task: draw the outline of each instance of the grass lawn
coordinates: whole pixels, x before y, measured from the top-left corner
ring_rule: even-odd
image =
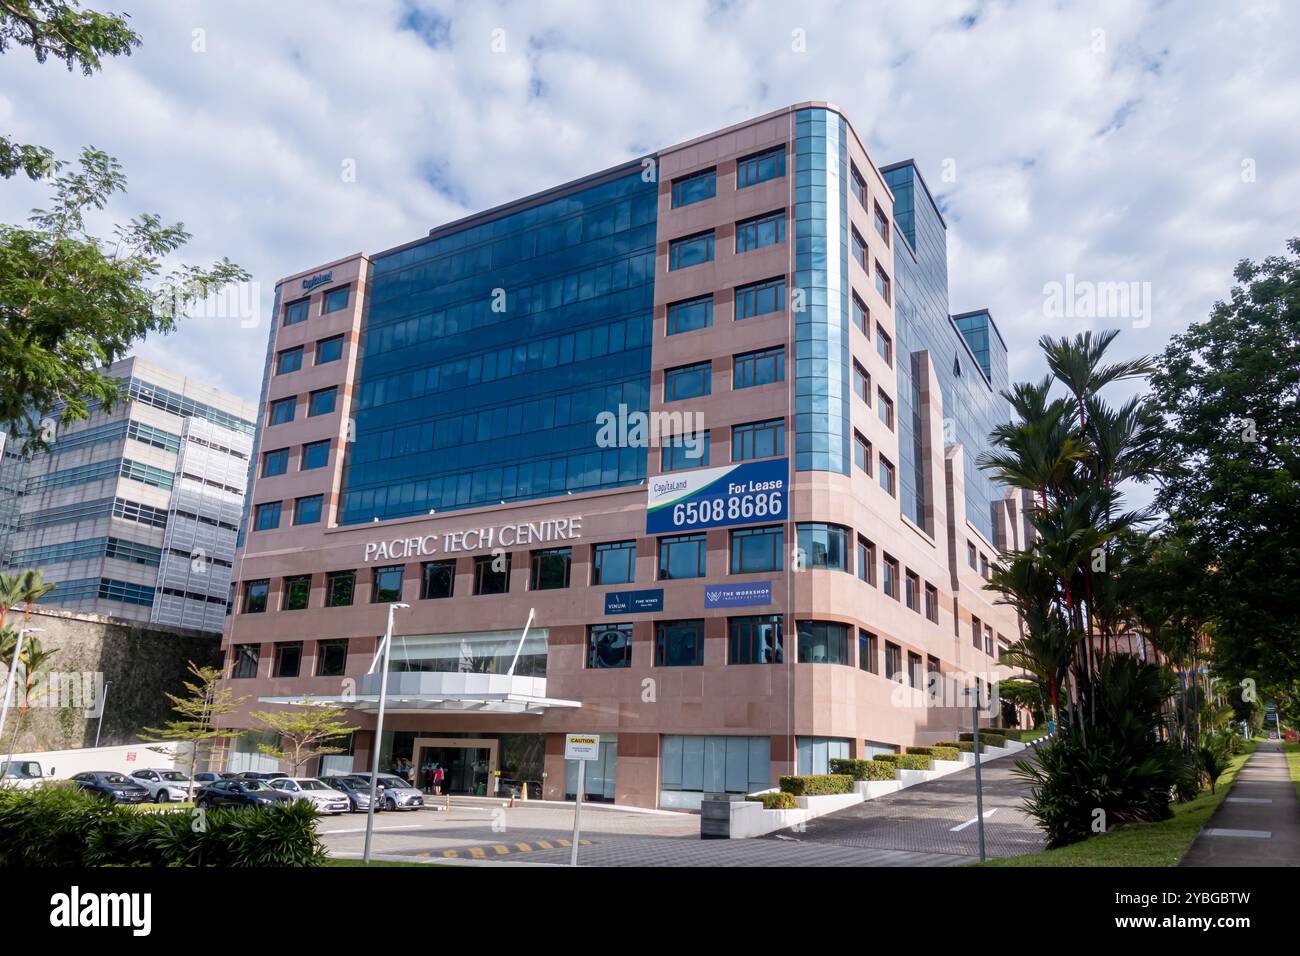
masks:
[[[1029,730],[1009,731],[994,731],[1005,734],[1008,739],[1026,742],[1037,739],[1046,735],[1047,731],[1045,726],[1040,726]]]
[[[1297,797],[1300,798],[1300,743],[1284,743],[1283,746],[1290,776],[1297,790]]]
[[[1069,846],[1034,854],[997,859],[975,866],[1028,867],[1171,867],[1178,864],[1210,817],[1224,799],[1235,777],[1254,749],[1253,744],[1249,751],[1232,758],[1228,768],[1217,783],[1217,792],[1212,794],[1207,790],[1190,802],[1173,805],[1174,817],[1165,821],[1124,825],[1112,831]]]

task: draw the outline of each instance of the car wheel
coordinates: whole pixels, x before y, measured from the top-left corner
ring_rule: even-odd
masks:
[[[166,791],[161,790],[155,795],[154,802],[158,804],[161,804],[169,802],[169,798]]]
[[[387,809],[393,811],[397,811],[397,804],[395,798],[389,797],[383,802],[383,806]]]

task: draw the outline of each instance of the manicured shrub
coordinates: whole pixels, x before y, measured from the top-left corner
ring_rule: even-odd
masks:
[[[932,759],[928,754],[901,754],[897,763],[898,769],[917,770],[928,770],[932,769]]]
[[[849,793],[853,792],[853,778],[845,774],[820,774],[816,775],[782,776],[779,781],[781,791],[797,796],[813,796]]]
[[[895,779],[895,771],[892,761],[882,761],[840,758],[830,760],[830,768],[832,773],[849,775],[854,781],[890,780]]]
[[[974,753],[974,744],[972,740],[961,740],[959,741],[942,741],[935,744],[936,747],[946,747],[955,748],[961,752],[965,752]],[[984,741],[981,739],[981,753],[985,748]]]
[[[51,787],[28,791],[0,791],[0,866],[80,867],[113,865],[128,866],[303,867],[321,864],[326,852],[315,831],[316,810],[307,802],[246,810],[222,809],[165,813],[140,811],[135,807],[115,804],[80,791]]]
[[[1006,738],[998,734],[983,730],[980,730],[980,743],[986,747],[1001,747],[1005,744]],[[959,735],[959,739],[965,741],[973,741],[973,732],[964,732]]]
[[[746,796],[746,801],[761,802],[765,810],[775,810],[794,809],[798,806],[794,794],[782,791],[772,792]]]
[[[960,751],[957,746],[937,745],[907,747],[907,754],[920,754],[930,756],[933,760],[956,761],[960,759]]]
[[[896,779],[897,765],[892,761],[867,761],[865,780],[878,781],[888,781]]]
[[[873,760],[876,761],[896,763],[900,759],[902,755],[895,753],[874,754]]]

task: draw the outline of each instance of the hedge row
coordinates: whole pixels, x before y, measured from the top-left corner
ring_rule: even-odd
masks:
[[[898,769],[921,770],[932,770],[932,759],[929,755],[908,753],[910,754],[884,754],[876,755],[874,759],[894,766]]]
[[[960,741],[942,741],[938,742],[933,746],[940,747],[953,747],[962,752],[974,753],[974,743],[970,740],[962,740]],[[980,751],[983,752],[986,748],[985,740],[981,739],[980,746]]]
[[[960,750],[956,746],[936,745],[927,746],[915,746],[907,748],[907,754],[920,754],[930,756],[933,760],[952,761],[960,761]]]
[[[870,781],[891,780],[895,779],[895,769],[893,763],[859,759],[835,758],[830,761],[830,768],[833,774],[846,774],[856,781]]]
[[[814,774],[816,775],[780,776],[779,783],[781,791],[796,796],[812,796],[849,793],[853,792],[853,778],[846,774]]]
[[[325,849],[315,831],[316,810],[308,802],[248,810],[214,809],[204,811],[144,812],[66,787],[45,787],[27,791],[0,790],[0,867],[192,866],[199,867],[302,867],[320,865],[326,858]]]
[[[980,730],[980,739],[981,743],[989,747],[1001,747],[1005,745],[1006,737],[989,731]],[[969,741],[973,741],[974,737],[973,732],[964,732],[959,735],[961,740]]]
[[[797,808],[797,801],[792,793],[779,791],[745,796],[746,801],[761,802],[765,810],[780,810]]]

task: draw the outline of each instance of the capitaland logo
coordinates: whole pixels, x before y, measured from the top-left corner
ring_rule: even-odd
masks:
[[[302,280],[302,287],[305,292],[319,286],[332,281],[332,271],[320,273]]]
[[[151,893],[135,893],[81,892],[78,886],[73,885],[68,893],[56,893],[51,898],[50,925],[57,928],[106,927],[126,927],[131,929],[134,936],[141,937],[151,935]]]

